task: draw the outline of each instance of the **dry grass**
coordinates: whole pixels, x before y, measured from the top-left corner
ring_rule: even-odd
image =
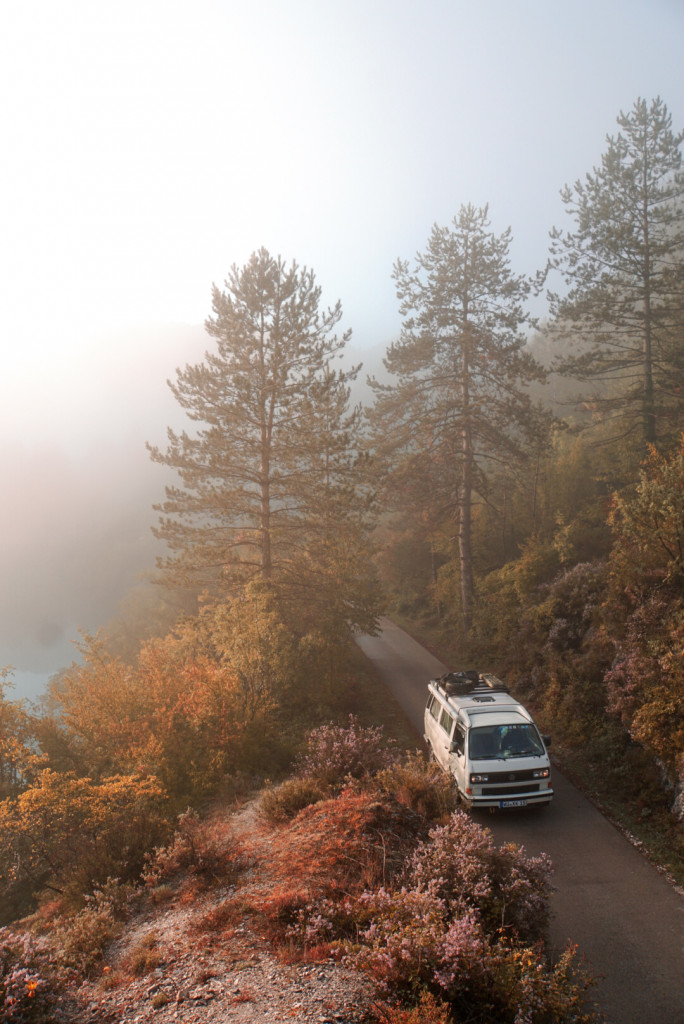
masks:
[[[149,973],[161,964],[163,958],[161,951],[158,947],[158,935],[154,932],[150,932],[139,940],[128,953],[121,966],[130,975],[134,977],[141,977]]]
[[[388,796],[381,797],[373,793],[348,790],[335,799],[326,800],[304,809],[289,826],[274,835],[272,858],[273,869],[294,888],[305,887],[319,892],[337,889],[347,892],[378,884],[387,884],[395,870],[404,862],[407,853],[426,832],[426,823],[422,816]]]

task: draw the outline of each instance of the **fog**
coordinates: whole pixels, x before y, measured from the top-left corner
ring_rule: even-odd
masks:
[[[372,369],[400,326],[391,264],[424,248],[432,223],[448,224],[462,203],[489,204],[493,231],[512,227],[514,270],[533,275],[546,261],[549,229],[565,222],[559,190],[597,164],[619,112],[640,97],[663,96],[678,129],[684,126],[684,77],[681,71],[684,8],[678,0],[577,0],[568,6],[541,0],[425,0],[291,0],[241,4],[228,0],[199,0],[191,4],[125,0],[113,7],[80,0],[6,5],[0,37],[0,125],[4,144],[0,178],[0,338],[3,389],[0,407],[0,666],[13,664],[17,682],[29,688],[72,659],[80,629],[93,630],[108,620],[129,588],[155,562],[152,504],[163,496],[163,470],[149,461],[144,441],[161,443],[178,413],[165,382],[177,366],[200,359],[208,342],[201,325],[210,311],[211,288],[260,246],[314,269],[327,306],[340,299],[358,356]]]
[[[200,326],[148,325],[133,332],[121,332],[101,338],[95,374],[80,364],[72,377],[41,401],[20,410],[26,428],[18,439],[0,439],[0,463],[3,468],[3,499],[0,505],[0,565],[3,569],[0,596],[0,666],[13,665],[16,692],[36,692],[50,675],[79,655],[73,645],[80,640],[80,630],[94,631],[106,623],[130,588],[151,574],[160,549],[150,529],[156,518],[152,505],[164,497],[165,470],[152,464],[144,443],[163,443],[167,425],[183,426],[183,418],[165,382],[179,364],[200,360],[209,340]]]
[[[0,457],[5,483],[0,510],[0,565],[3,573],[0,594],[0,667],[13,666],[13,696],[37,697],[49,676],[79,657],[77,648],[82,632],[93,632],[106,625],[132,588],[151,579],[161,547],[151,532],[158,515],[152,506],[164,498],[164,484],[173,481],[169,471],[151,461],[145,442],[165,446],[167,426],[180,430],[188,425],[167,384],[179,366],[200,361],[214,342],[200,326],[166,324],[119,332],[101,338],[97,365],[90,371],[79,365],[79,389],[67,383],[41,405],[24,411],[25,431],[19,441],[0,440]],[[384,346],[369,354],[349,346],[349,363],[366,358],[368,371],[376,371]],[[357,401],[365,390],[361,377]],[[45,430],[46,419],[52,423],[52,430]]]

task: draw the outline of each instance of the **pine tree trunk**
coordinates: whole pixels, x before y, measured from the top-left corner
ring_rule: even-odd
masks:
[[[648,207],[647,202],[646,181],[644,180],[644,197],[642,214],[643,222],[644,258],[643,283],[644,289],[644,325],[643,348],[643,432],[645,445],[655,444],[656,438],[656,420],[654,402],[653,363],[652,345],[651,286],[650,263],[651,257],[650,246]],[[647,162],[644,158],[644,179],[646,178]]]
[[[463,634],[468,634],[472,625],[474,586],[472,554],[472,498],[473,476],[473,454],[472,431],[470,419],[470,398],[468,386],[470,368],[469,364],[468,325],[465,327],[462,360],[462,415],[463,419],[462,434],[462,462],[459,519],[459,553]]]
[[[472,538],[471,534],[472,512],[472,448],[469,429],[465,427],[463,433],[463,459],[460,502],[459,529],[459,551],[461,594],[463,631],[466,635],[471,629],[472,621],[474,586],[472,556]]]

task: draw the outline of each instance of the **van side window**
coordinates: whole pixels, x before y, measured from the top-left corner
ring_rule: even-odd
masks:
[[[447,709],[442,709],[440,720],[440,725],[444,728],[446,732],[450,735],[453,724],[453,719],[451,715],[445,710]]]
[[[431,694],[428,703],[428,710],[432,717],[438,721],[440,709],[440,705],[435,696]]]
[[[459,755],[463,755],[465,744],[465,734],[463,729],[458,722],[456,724],[452,741],[455,750]]]

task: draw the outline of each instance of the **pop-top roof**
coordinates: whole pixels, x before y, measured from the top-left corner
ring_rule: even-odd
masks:
[[[430,681],[431,688],[435,689],[456,714],[460,711],[465,713],[472,722],[480,714],[492,715],[507,712],[518,715],[528,721],[529,717],[522,705],[511,695],[508,689],[497,677],[473,672],[465,673],[452,673]]]

